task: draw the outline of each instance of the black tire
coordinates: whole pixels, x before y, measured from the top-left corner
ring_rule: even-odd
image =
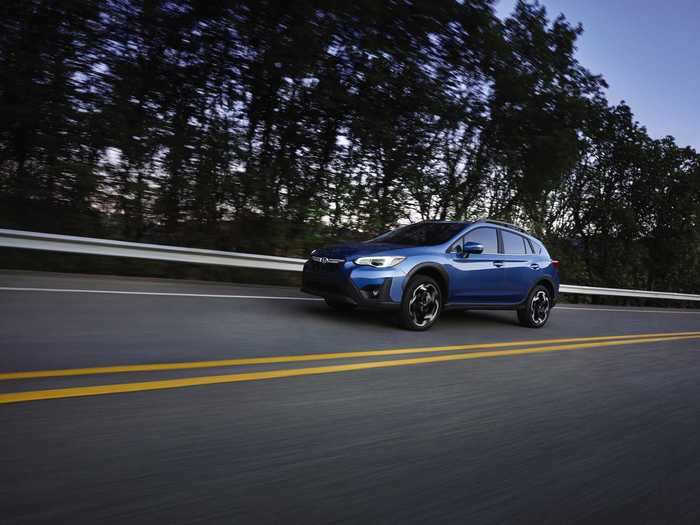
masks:
[[[533,328],[541,328],[547,323],[551,311],[552,299],[550,290],[545,285],[537,285],[531,291],[528,297],[525,307],[517,310],[518,320],[522,326]]]
[[[418,275],[410,280],[404,291],[401,305],[400,318],[400,322],[403,327],[410,330],[419,331],[423,331],[429,329],[438,319],[442,310],[443,302],[442,295],[440,287],[436,281],[428,276]]]
[[[329,299],[325,299],[326,304],[331,308],[337,311],[342,312],[348,312],[353,310],[358,306],[353,304],[340,301],[334,301]]]

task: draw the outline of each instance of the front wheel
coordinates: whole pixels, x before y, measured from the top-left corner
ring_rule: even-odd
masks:
[[[423,331],[428,329],[433,325],[440,315],[442,307],[442,301],[440,288],[436,281],[427,276],[419,275],[410,280],[404,292],[401,307],[400,320],[403,327],[410,330],[419,331]]]
[[[551,309],[552,300],[550,292],[548,288],[542,285],[538,285],[533,288],[529,295],[525,306],[517,311],[518,318],[521,325],[533,328],[540,328],[545,325],[549,317]]]

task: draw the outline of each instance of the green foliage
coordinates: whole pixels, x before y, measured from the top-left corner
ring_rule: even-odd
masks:
[[[521,1],[505,22],[495,18],[491,0],[360,0],[353,2],[244,0],[219,2],[108,0],[7,0],[0,11],[0,226],[298,256],[321,243],[366,237],[403,221],[425,219],[469,219],[484,215],[521,222],[546,239],[559,259],[567,282],[698,292],[700,287],[699,263],[700,158],[694,150],[677,146],[671,137],[653,141],[625,104],[610,107],[604,96],[605,81],[578,63],[574,52],[583,28],[570,25],[562,15],[552,21],[539,3]]]

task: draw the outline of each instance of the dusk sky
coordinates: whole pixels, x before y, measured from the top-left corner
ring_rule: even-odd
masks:
[[[625,100],[632,109],[637,120],[646,127],[650,135],[656,139],[671,134],[681,146],[690,145],[700,152],[700,0],[670,0],[666,2],[639,0],[541,0],[551,20],[562,12],[572,24],[581,23],[585,32],[579,39],[577,56],[580,62],[594,73],[603,75],[609,85],[607,96],[611,105]],[[497,13],[502,19],[511,12],[517,0],[499,0],[496,6]]]

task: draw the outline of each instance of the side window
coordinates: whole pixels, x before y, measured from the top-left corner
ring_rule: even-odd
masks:
[[[549,255],[543,244],[538,241],[533,241],[533,244],[535,249],[535,253],[542,255],[546,257],[549,257]]]
[[[522,236],[503,230],[501,231],[503,244],[505,254],[526,254],[525,240]]]
[[[531,254],[537,254],[536,250],[533,244],[530,239],[526,238],[526,248],[528,253]]]
[[[496,229],[492,228],[478,228],[468,233],[464,238],[464,242],[476,242],[481,243],[484,247],[483,253],[488,254],[498,254],[498,238]]]

